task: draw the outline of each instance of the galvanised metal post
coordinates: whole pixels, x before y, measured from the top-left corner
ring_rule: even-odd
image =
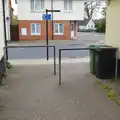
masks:
[[[49,45],[48,40],[48,20],[46,20],[46,45],[48,46]],[[46,52],[47,56],[47,60],[49,60],[49,48],[47,46]],[[48,9],[46,9],[46,16],[48,13]]]
[[[54,53],[54,75],[56,75],[56,50],[55,46],[53,47]]]
[[[53,27],[54,28],[53,16],[53,12],[51,12],[52,18],[52,40],[54,40],[53,29],[54,31]],[[51,0],[51,10],[53,10],[53,0]]]
[[[72,51],[81,50],[89,50],[89,48],[66,48],[64,49],[59,49],[59,85],[60,87],[62,83],[61,80],[61,72],[62,74],[61,69],[61,63],[62,51],[70,51],[74,50]]]
[[[59,86],[61,86],[61,49],[59,49]]]
[[[6,48],[33,48],[31,47],[36,48],[36,47],[40,48],[38,47],[44,48],[48,48],[46,47],[50,48],[48,47],[53,48],[53,53],[54,61],[53,65],[54,63],[54,69],[53,67],[54,71],[54,75],[56,75],[56,50],[55,46],[51,45],[50,46],[42,45],[40,46],[5,46],[4,49],[5,52]],[[7,61],[6,60],[6,62],[7,62]]]

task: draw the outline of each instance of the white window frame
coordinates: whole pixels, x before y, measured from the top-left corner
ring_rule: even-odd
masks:
[[[30,25],[31,31],[31,35],[41,35],[41,24],[39,23],[32,23]],[[40,32],[38,33],[36,32],[37,30],[36,31],[37,25],[38,24],[40,25]],[[32,25],[35,25],[35,29],[35,33],[32,33]]]
[[[64,0],[64,12],[72,12],[73,9],[73,0]],[[65,3],[67,4],[66,6],[67,6],[67,8],[65,8]],[[70,9],[70,6],[71,6],[71,9]],[[72,4],[70,5],[70,4]],[[70,1],[71,1],[71,2]]]
[[[64,24],[60,23],[55,23],[54,26],[54,35],[64,35],[64,28]],[[63,32],[61,34],[60,31],[60,24],[62,24],[63,26]],[[55,28],[56,24],[57,25],[59,26],[58,29],[58,33],[56,33]]]
[[[30,9],[31,11],[36,11],[36,12],[39,12],[39,11],[45,11],[45,6],[44,5],[46,4],[44,3],[45,2],[45,0],[40,0],[43,1],[43,8],[41,7],[40,10],[37,10],[35,6],[36,5],[36,0],[30,0]],[[32,2],[31,1],[34,1],[34,6],[32,10]],[[41,3],[42,4],[42,3]],[[42,5],[41,6],[42,6]]]

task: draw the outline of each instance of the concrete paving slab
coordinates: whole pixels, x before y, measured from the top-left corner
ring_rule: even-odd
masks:
[[[0,112],[0,120],[119,120],[120,116],[120,108],[113,102],[109,100],[105,92],[101,88],[99,85],[97,85],[91,76],[89,72],[89,63],[78,63],[74,64],[70,63],[71,64],[63,64],[62,67],[62,87],[58,86],[58,75],[56,76],[52,76],[54,75],[50,73],[53,71],[52,66],[51,64],[34,66],[23,66],[25,65],[14,66],[8,73],[8,78],[4,81],[5,85],[5,86],[0,87],[0,102],[3,107]]]
[[[51,57],[48,61],[45,59],[16,59],[18,60],[14,59],[9,60],[9,62],[13,64],[14,65],[39,65],[46,64],[44,65],[49,64],[53,64],[54,63],[54,59],[52,58]],[[63,64],[66,63],[64,64],[69,63],[89,63],[90,62],[90,58],[88,57],[84,57],[86,58],[62,58],[62,59],[61,63]],[[57,57],[56,62],[56,64],[59,64],[59,60]]]

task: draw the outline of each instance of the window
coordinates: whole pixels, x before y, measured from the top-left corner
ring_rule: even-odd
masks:
[[[64,0],[64,10],[70,10],[71,12],[72,8],[72,0]]]
[[[17,0],[15,0],[15,4],[17,4]]]
[[[39,11],[44,10],[44,0],[30,0],[31,8],[31,10],[35,11]]]
[[[59,23],[55,23],[54,26],[54,34],[56,34],[61,35],[59,34],[63,35],[64,33],[64,25]]]
[[[40,35],[41,31],[41,25],[38,23],[32,23],[31,26],[31,35]]]

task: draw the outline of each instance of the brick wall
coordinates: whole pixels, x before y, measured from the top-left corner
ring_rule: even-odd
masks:
[[[19,20],[19,39],[22,40],[46,40],[46,22],[42,20],[41,21],[35,20]],[[66,21],[58,20],[57,21],[53,21],[54,24],[55,23],[63,23],[64,25],[64,35],[55,35],[53,37],[54,40],[69,40],[70,38],[70,21]],[[41,35],[31,35],[31,31],[30,24],[33,23],[40,23],[41,25]],[[52,23],[50,20],[49,22],[49,40],[53,39],[52,38]],[[21,33],[21,28],[27,28],[27,34],[26,36],[22,36]],[[53,29],[53,34],[54,34],[54,30]]]

